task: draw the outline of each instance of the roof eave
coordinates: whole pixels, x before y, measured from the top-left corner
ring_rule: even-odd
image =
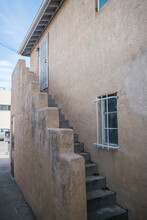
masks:
[[[30,56],[31,52],[39,38],[41,37],[43,33],[46,28],[40,32],[40,35],[36,41],[34,39],[35,43],[33,43],[29,50],[26,50],[28,44],[31,38],[32,37],[33,37],[35,31],[45,12],[52,0],[43,0],[43,1],[33,21],[23,41],[18,51],[18,54],[20,54],[24,56]],[[61,1],[62,3],[64,2],[62,1]],[[55,12],[54,16],[56,14]]]

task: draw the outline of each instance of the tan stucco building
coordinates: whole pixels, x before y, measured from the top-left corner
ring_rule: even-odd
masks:
[[[146,83],[147,75],[147,40],[146,36],[147,6],[147,0],[114,0],[104,1],[74,0],[56,1],[44,0],[20,48],[19,53],[25,56],[30,56],[31,60],[30,73],[23,61],[19,61],[14,71],[12,81],[12,116],[25,114],[15,121],[15,126],[20,129],[22,121],[31,134],[28,138],[23,134],[27,131],[23,130],[18,142],[15,143],[14,166],[14,173],[19,184],[38,219],[60,219],[60,214],[65,219],[86,219],[85,209],[85,202],[81,202],[80,211],[78,200],[85,201],[85,186],[77,191],[76,180],[69,177],[76,177],[78,183],[82,184],[77,170],[81,172],[81,181],[85,178],[83,171],[83,161],[79,159],[79,163],[72,166],[73,170],[67,171],[69,179],[74,185],[72,193],[76,196],[72,199],[68,193],[69,185],[65,187],[65,191],[60,186],[62,174],[66,175],[66,163],[62,163],[64,172],[57,167],[59,178],[55,178],[55,182],[50,182],[52,177],[46,176],[44,180],[46,189],[50,196],[50,190],[55,185],[60,197],[51,195],[54,205],[47,196],[46,199],[43,189],[43,182],[37,176],[35,165],[37,160],[39,164],[37,166],[41,174],[46,173],[45,162],[48,156],[43,151],[50,148],[48,161],[50,161],[49,171],[52,175],[51,166],[56,171],[57,165],[62,161],[60,156],[64,153],[68,157],[68,153],[73,151],[73,147],[69,148],[71,140],[68,135],[64,150],[57,143],[54,138],[59,136],[62,127],[60,118],[56,114],[59,107],[71,124],[67,128],[74,127],[74,133],[78,134],[78,141],[84,144],[84,152],[90,155],[90,160],[98,166],[98,174],[107,177],[107,187],[113,191],[117,192],[117,203],[125,209],[128,209],[129,219],[136,220],[147,220],[147,159],[147,140],[146,136],[147,128],[147,87]],[[39,188],[29,187],[26,177],[32,182],[38,180]],[[47,203],[56,208],[48,213]],[[89,206],[89,199],[87,195],[87,206],[90,211],[95,210]],[[37,206],[38,197],[45,206]],[[75,210],[84,214],[74,216]],[[40,120],[43,120],[44,126],[47,130],[43,130]],[[24,151],[22,146],[26,146],[29,155]],[[53,97],[59,105],[53,104],[48,101],[54,102]],[[41,195],[35,195],[40,188]],[[41,218],[44,209],[46,214]],[[64,129],[65,133],[72,130]],[[58,198],[62,204],[58,205]],[[35,81],[37,84],[28,84]],[[29,99],[31,104],[26,105]],[[22,102],[18,109],[20,99]],[[46,119],[50,122],[47,126]],[[33,172],[29,167],[34,167]],[[62,196],[64,192],[67,197]],[[70,212],[66,211],[67,206]],[[34,95],[39,94],[39,98]],[[36,146],[33,150],[34,142]],[[48,142],[48,148],[40,146],[47,146]],[[27,167],[23,165],[27,162]],[[58,153],[60,154],[58,162]]]
[[[7,90],[0,90],[0,129],[6,128],[4,129],[10,129],[10,118],[11,102],[11,91]]]

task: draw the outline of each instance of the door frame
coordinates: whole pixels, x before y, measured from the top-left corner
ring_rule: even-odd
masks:
[[[40,69],[41,65],[40,66],[41,61],[41,55],[40,57],[41,54],[40,49],[41,51],[41,46],[40,46],[46,39],[47,44],[46,45],[46,51],[47,59],[46,57],[47,61],[47,68],[46,66],[47,74],[46,76],[47,80],[47,87],[46,87],[41,90],[41,86],[40,87],[40,91],[43,92],[47,92],[48,94],[49,84],[49,33],[47,33],[41,41],[39,45],[39,49],[40,47],[39,52],[39,81],[40,85],[41,85],[40,80],[40,75],[41,69],[40,71],[41,67]]]

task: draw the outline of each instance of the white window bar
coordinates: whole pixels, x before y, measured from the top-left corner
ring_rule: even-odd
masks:
[[[110,96],[106,95],[106,97],[97,98],[97,96],[95,100],[92,101],[96,103],[96,113],[97,129],[97,143],[94,143],[95,146],[109,149],[119,149],[120,147],[116,145],[117,146],[113,145],[113,146],[109,144],[109,129],[119,129],[117,128],[109,128],[108,115],[109,114],[108,111],[108,99],[114,98],[118,98],[118,96]],[[104,129],[103,125],[104,127],[103,122],[103,111],[102,113],[103,107],[102,109],[103,102],[101,101],[106,100],[106,104],[107,112],[104,114],[107,114],[107,128],[105,128],[107,131],[107,144],[104,144],[104,133],[103,131],[104,131],[103,127]],[[101,104],[101,117],[102,123],[101,123],[102,125],[102,144],[99,143],[99,117],[98,112],[99,114],[99,110],[98,106],[100,100]],[[117,113],[117,111],[113,112],[110,113]]]
[[[97,113],[96,117],[97,123],[97,143],[99,143],[99,120],[98,115]],[[98,106],[98,102],[96,102],[96,112],[98,113]]]
[[[117,130],[119,128],[104,128],[106,131],[108,129],[113,130]]]
[[[107,110],[107,128],[110,128],[109,127],[109,123],[108,119],[109,121],[108,114],[108,96],[107,94],[106,104],[107,108],[106,106]],[[109,150],[109,130],[107,129],[107,144]]]
[[[103,101],[101,101],[101,116],[102,124],[101,122],[102,126],[102,143],[104,143],[104,132],[103,134],[104,129],[103,128],[104,124],[103,121],[104,123],[103,116]],[[101,98],[102,100],[102,95]],[[97,141],[97,143],[98,143],[98,142]]]

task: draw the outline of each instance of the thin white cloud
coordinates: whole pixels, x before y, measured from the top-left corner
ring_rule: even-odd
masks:
[[[0,84],[2,84],[2,83],[11,81],[11,77],[8,77],[8,76],[4,78],[0,78]]]
[[[13,70],[9,68],[0,68],[0,72],[12,72]]]
[[[4,31],[3,32],[3,33],[13,36],[17,34],[13,31],[6,30]]]
[[[0,72],[0,82],[5,81],[6,79],[6,81],[11,79],[11,73],[10,72],[6,72],[4,73]]]
[[[0,60],[0,66],[4,66],[9,67],[13,65],[7,60]]]

